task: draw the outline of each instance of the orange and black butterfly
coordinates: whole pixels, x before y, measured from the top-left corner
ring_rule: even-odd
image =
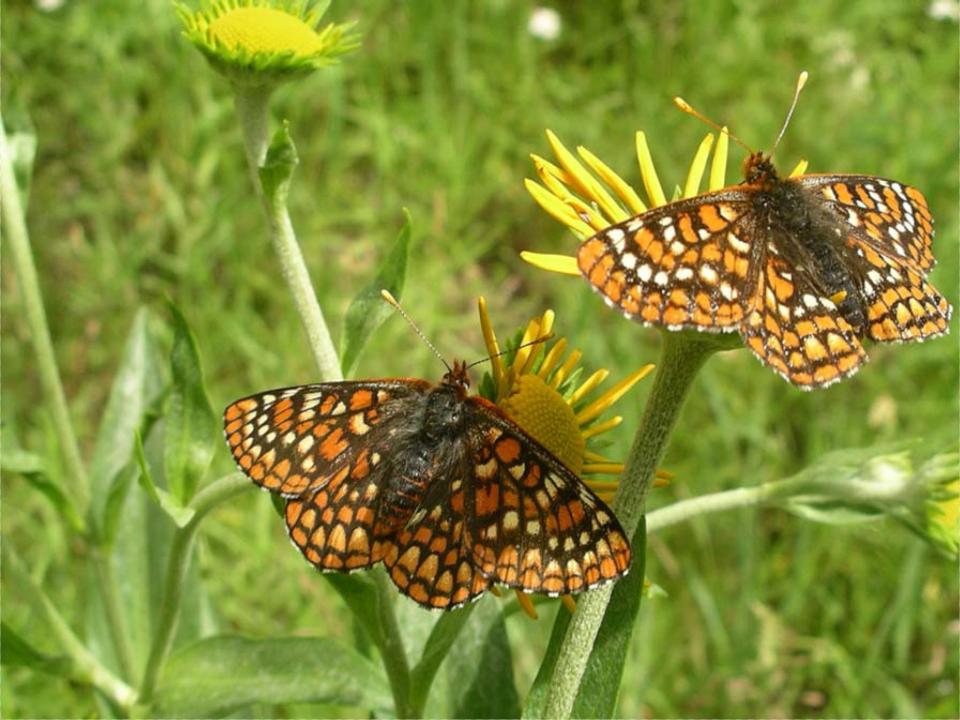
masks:
[[[354,571],[382,562],[399,590],[427,608],[454,609],[498,584],[528,592],[555,595],[579,592],[625,575],[632,555],[625,533],[607,506],[554,456],[487,399],[466,394],[469,386],[465,364],[457,362],[438,385],[417,379],[390,379],[323,383],[274,390],[238,400],[225,408],[224,427],[227,443],[240,469],[262,488],[286,497],[285,518],[291,539],[309,561],[321,570]]]
[[[752,151],[744,164],[744,183],[658,207],[604,229],[580,245],[577,258],[580,271],[606,302],[632,320],[673,330],[688,329],[716,332],[739,332],[752,353],[787,380],[805,390],[828,385],[856,372],[866,358],[861,339],[885,342],[920,341],[946,333],[952,307],[926,279],[935,262],[932,254],[933,220],[922,192],[896,181],[861,175],[817,174],[780,178],[768,155]],[[682,108],[701,116],[677,99]]]

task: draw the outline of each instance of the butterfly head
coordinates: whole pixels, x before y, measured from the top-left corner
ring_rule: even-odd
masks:
[[[460,390],[463,395],[470,388],[470,380],[467,371],[468,364],[465,361],[455,360],[453,368],[448,370],[443,376],[441,384],[450,387]]]
[[[770,156],[762,152],[752,152],[745,159],[743,165],[743,174],[747,184],[756,185],[766,185],[778,179],[778,175]]]

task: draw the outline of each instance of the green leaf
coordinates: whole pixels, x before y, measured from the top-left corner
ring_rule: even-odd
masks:
[[[118,477],[122,471],[135,463],[133,453],[135,432],[142,427],[145,416],[162,395],[166,374],[158,341],[150,328],[151,315],[142,307],[135,316],[98,430],[90,471],[93,488],[92,523],[97,532],[102,527],[108,501],[114,503],[113,512],[117,512],[117,489]]]
[[[69,677],[74,674],[74,666],[71,660],[65,656],[53,656],[40,652],[4,622],[0,622],[0,664],[7,666],[25,666],[37,671],[55,675]]]
[[[411,218],[409,212],[405,210],[405,221],[390,251],[381,263],[374,280],[357,294],[351,303],[345,316],[340,353],[342,367],[345,375],[349,376],[354,368],[365,345],[376,330],[393,311],[381,296],[381,291],[386,289],[398,299],[402,296],[411,241]]]
[[[46,497],[74,531],[80,533],[84,531],[85,524],[66,495],[63,488],[49,479],[44,459],[39,455],[16,446],[16,438],[9,432],[5,432],[3,440],[3,452],[0,458],[0,467],[5,473],[20,474],[36,490]]]
[[[444,613],[434,625],[425,644],[420,659],[411,672],[411,706],[421,715],[437,671],[472,614],[475,604],[471,604],[459,609]]]
[[[165,717],[204,717],[219,716],[256,703],[300,703],[313,702],[348,706],[389,715],[392,707],[392,698],[381,668],[348,646],[327,638],[279,638],[258,640],[232,636],[222,636],[204,639],[174,654],[164,668],[151,711],[155,715]]]
[[[264,193],[271,207],[280,208],[285,206],[292,176],[299,160],[295,146],[289,133],[289,123],[285,120],[282,125],[275,133],[269,147],[263,164],[259,170],[260,182]]]
[[[210,465],[219,435],[215,417],[206,393],[202,370],[195,340],[182,313],[171,302],[169,306],[174,322],[174,340],[170,358],[173,381],[165,427],[164,470],[167,488],[182,506],[189,501]]]
[[[634,558],[629,574],[616,583],[580,684],[572,715],[576,718],[606,718],[615,716],[618,696],[634,626],[643,595],[645,567],[646,522],[643,518],[635,534],[632,544]]]
[[[185,506],[172,494],[157,486],[153,479],[139,433],[136,434],[136,456],[140,472],[137,476],[139,485],[146,491],[149,496],[173,521],[179,527],[184,527],[192,518],[195,512],[192,508]]]
[[[519,717],[520,705],[514,681],[511,650],[499,603],[490,597],[486,597],[477,602],[456,643],[451,647],[446,664],[450,698],[449,716],[453,718],[502,718]]]

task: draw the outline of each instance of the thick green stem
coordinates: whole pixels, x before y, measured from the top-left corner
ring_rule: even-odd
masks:
[[[244,139],[248,168],[256,191],[263,203],[270,229],[271,238],[285,278],[300,316],[323,381],[334,381],[343,379],[339,359],[311,282],[285,203],[267,197],[262,188],[259,171],[265,159],[269,141],[268,116],[270,89],[262,87],[237,87],[236,92],[236,108]]]
[[[196,494],[189,504],[194,513],[189,522],[175,533],[169,552],[162,597],[152,644],[140,688],[139,702],[143,704],[149,703],[155,690],[160,671],[173,643],[180,607],[184,579],[189,565],[192,547],[200,522],[211,509],[253,485],[243,474],[235,473],[221,478],[207,485]]]
[[[17,591],[23,593],[28,597],[31,607],[40,612],[49,629],[73,664],[71,671],[71,679],[93,685],[114,703],[121,712],[128,714],[137,694],[134,690],[99,662],[74,633],[42,589],[28,573],[8,540],[2,544],[2,553],[4,572],[8,574],[15,584]]]
[[[73,428],[58,368],[44,308],[35,265],[32,256],[28,232],[5,131],[0,118],[0,200],[2,204],[2,223],[3,233],[7,240],[13,267],[16,275],[33,346],[39,380],[50,409],[67,472],[66,479],[70,486],[67,496],[71,497],[78,515],[85,518],[90,496],[89,481]]]
[[[664,332],[659,365],[640,427],[637,432],[620,483],[614,506],[617,516],[627,533],[635,539],[644,512],[646,495],[656,468],[662,458],[684,400],[697,373],[709,355],[720,347],[712,338],[695,336],[688,333]],[[577,610],[570,622],[555,665],[547,695],[544,717],[569,719],[588,660],[612,593],[612,585],[585,594],[578,602]],[[635,545],[635,550],[643,552],[644,548]]]

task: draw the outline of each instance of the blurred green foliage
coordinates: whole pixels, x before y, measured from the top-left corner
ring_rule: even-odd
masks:
[[[495,0],[459,3],[371,1],[333,5],[331,20],[357,20],[363,47],[339,65],[277,92],[274,118],[288,120],[302,160],[290,194],[291,212],[321,301],[336,332],[351,299],[369,283],[410,211],[414,241],[403,303],[444,354],[472,359],[483,355],[474,296],[486,294],[497,327],[508,331],[548,305],[558,311],[557,331],[585,350],[589,362],[623,373],[656,358],[658,335],[613,315],[579,280],[544,274],[521,263],[517,251],[571,252],[575,240],[534,206],[520,182],[533,172],[527,154],[548,152],[542,131],[549,126],[569,145],[585,145],[625,177],[638,183],[632,133],[645,129],[666,188],[682,181],[686,163],[706,129],[669,103],[677,93],[756,147],[767,147],[778,130],[798,71],[808,69],[812,77],[777,156],[783,169],[806,157],[812,171],[858,172],[889,177],[921,187],[937,220],[935,283],[955,307],[958,301],[958,36],[956,19],[933,17],[926,2],[853,0],[785,5],[750,1],[557,3],[563,27],[555,40],[541,40],[527,30],[533,4]],[[312,380],[312,361],[250,189],[229,89],[184,40],[167,0],[38,3],[7,2],[2,26],[3,108],[8,125],[34,128],[37,138],[28,220],[58,357],[81,442],[89,450],[139,304],[161,311],[168,295],[183,309],[197,340],[213,410],[250,391]],[[957,569],[889,521],[852,529],[813,525],[780,512],[744,510],[679,526],[649,539],[648,575],[670,595],[643,603],[617,710],[621,716],[957,716]],[[712,359],[697,381],[664,463],[678,478],[650,498],[652,508],[691,495],[790,476],[830,450],[914,439],[940,449],[957,438],[958,360],[955,320],[950,337],[920,345],[870,347],[871,361],[857,377],[823,392],[801,394],[739,350]],[[206,593],[191,603],[190,635],[214,628],[248,636],[321,635],[350,639],[348,616],[335,593],[291,550],[267,497],[251,491],[216,511],[200,530],[196,568]],[[78,548],[56,510],[17,475],[3,486],[3,539],[15,544],[73,627],[83,627],[88,591]],[[5,264],[2,277],[4,452],[15,442],[58,463],[54,434],[39,399],[16,283]],[[3,668],[0,695],[6,717],[84,715],[100,712],[87,690],[21,668]],[[440,377],[438,362],[402,323],[392,321],[373,336],[354,375]],[[512,612],[505,623],[519,692],[529,687],[548,641],[552,605],[543,605],[539,623]],[[294,717],[343,712],[323,705],[253,707],[252,714]],[[624,457],[644,396],[640,389],[609,452]],[[461,656],[447,663],[451,698],[474,691],[455,682],[468,660]],[[31,620],[30,608],[5,601],[3,618],[16,628]],[[218,473],[232,466],[224,449],[212,460]]]

